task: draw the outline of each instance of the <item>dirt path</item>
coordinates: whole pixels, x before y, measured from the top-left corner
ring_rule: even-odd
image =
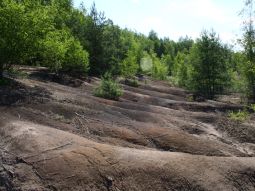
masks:
[[[0,190],[40,190],[90,190],[94,191],[98,190],[147,190],[255,190],[255,125],[252,119],[247,123],[237,124],[227,120],[225,112],[230,109],[238,109],[242,106],[211,101],[203,102],[186,102],[187,94],[184,90],[172,87],[163,82],[149,81],[145,85],[142,81],[137,89],[123,85],[125,92],[121,100],[117,102],[94,97],[92,94],[93,88],[98,83],[98,79],[94,78],[89,82],[83,81],[76,87],[75,79],[71,79],[63,84],[56,82],[45,73],[34,75],[36,71],[26,70],[34,74],[28,79],[21,79],[10,88],[0,88],[2,94],[0,102]]]

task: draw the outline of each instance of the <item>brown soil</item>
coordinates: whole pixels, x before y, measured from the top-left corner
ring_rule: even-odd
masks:
[[[154,81],[147,79],[136,88],[123,85],[125,91],[119,102],[94,97],[92,93],[94,87],[99,83],[99,79],[93,78],[80,80],[67,77],[56,77],[48,72],[43,68],[23,68],[29,75],[29,79],[14,79],[10,87],[0,87],[0,183],[0,190],[6,191],[13,190],[29,191],[60,190],[116,191],[125,190],[135,191],[182,190],[186,191],[213,190],[255,190],[255,128],[254,117],[244,123],[233,122],[226,117],[227,110],[237,110],[243,107],[240,105],[216,101],[194,102],[187,102],[189,93],[181,89],[169,86],[166,82]]]

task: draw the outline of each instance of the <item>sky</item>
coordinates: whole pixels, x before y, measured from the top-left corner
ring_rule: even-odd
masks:
[[[188,36],[195,39],[200,35],[202,30],[209,30],[214,29],[219,35],[223,42],[234,44],[236,39],[241,36],[242,19],[239,14],[243,6],[243,0],[74,0],[74,4],[77,8],[82,1],[86,8],[90,9],[91,5],[94,1],[98,10],[104,12],[106,17],[110,19],[122,28],[127,28],[140,33],[147,35],[152,28],[157,33],[160,38],[167,37],[174,40],[178,40],[182,36]]]

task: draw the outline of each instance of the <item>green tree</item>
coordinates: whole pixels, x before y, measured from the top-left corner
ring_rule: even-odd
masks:
[[[212,99],[217,93],[222,93],[224,89],[228,85],[229,81],[228,71],[227,54],[226,48],[221,42],[219,38],[214,31],[210,32],[205,31],[201,33],[201,38],[197,40],[196,44],[192,47],[190,55],[190,62],[192,67],[191,70],[191,82],[190,84],[192,89],[197,92],[200,93],[206,97]]]
[[[25,48],[27,35],[24,30],[24,22],[26,21],[25,12],[25,6],[15,2],[15,1],[2,0],[0,8],[0,77],[2,77],[3,73],[3,71],[7,68],[8,68],[13,64],[17,64],[21,62],[23,56],[22,51]]]
[[[187,55],[181,52],[178,52],[178,53],[174,60],[173,73],[173,75],[176,81],[179,86],[184,87],[188,85],[189,78],[188,73],[188,60]]]
[[[112,73],[114,75],[119,75],[120,73],[120,64],[122,60],[123,56],[121,54],[121,31],[119,27],[115,25],[114,25],[112,21],[108,20],[108,22],[104,29],[103,34],[103,42],[102,40],[103,52],[102,63],[100,64],[101,68],[101,72],[104,73],[108,71]]]
[[[244,74],[246,78],[247,82],[247,90],[248,96],[254,103],[255,101],[255,39],[254,18],[254,1],[252,0],[245,0],[245,6],[242,12],[242,14],[245,18],[244,27],[244,33],[241,42],[244,48],[244,52],[246,56],[247,60],[244,66]]]
[[[103,13],[97,11],[96,7],[94,2],[91,8],[90,14],[88,16],[86,33],[85,33],[88,44],[87,50],[88,50],[90,57],[89,56],[90,62],[90,69],[89,73],[92,75],[101,75],[105,73],[103,59],[104,50],[103,49],[104,31],[106,24],[107,26],[107,21]]]
[[[137,54],[135,48],[131,48],[127,53],[127,57],[122,61],[121,66],[121,73],[124,77],[129,78],[133,77],[136,73],[138,70],[139,65],[137,63]]]
[[[155,53],[151,54],[150,56],[152,60],[152,67],[151,74],[153,78],[161,80],[165,80],[167,77],[168,73],[168,69],[167,65],[166,65],[162,62],[161,61],[156,55]]]
[[[42,1],[38,0],[32,1],[26,0],[22,1],[8,0],[2,0],[0,8],[0,54],[1,52],[0,61],[0,75],[2,75],[3,70],[9,67],[13,64],[33,64],[38,63],[47,66],[57,72],[62,71],[79,74],[83,74],[86,73],[88,66],[88,54],[73,36],[70,29],[66,26],[66,22],[72,8],[70,0],[52,1]]]

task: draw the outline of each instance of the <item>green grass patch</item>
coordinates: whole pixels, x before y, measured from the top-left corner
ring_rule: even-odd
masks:
[[[248,111],[246,110],[240,110],[236,112],[232,111],[228,113],[228,117],[232,120],[240,122],[243,122],[249,119],[250,115]]]
[[[26,72],[18,70],[19,69],[14,68],[10,68],[8,71],[8,74],[13,77],[18,78],[25,79],[23,78],[28,78],[28,74]]]

